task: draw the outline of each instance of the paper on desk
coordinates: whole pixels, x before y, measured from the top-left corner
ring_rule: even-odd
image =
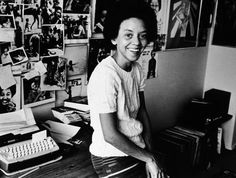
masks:
[[[2,89],[6,89],[16,84],[16,82],[14,78],[11,70],[11,66],[9,65],[1,67],[0,68],[0,76],[7,76],[5,77],[0,77],[0,86]]]
[[[49,130],[51,135],[56,142],[70,144],[70,145],[72,144],[67,141],[68,140],[74,136],[80,129],[80,127],[75,126],[66,124],[53,121],[49,120],[42,125],[44,126]]]
[[[32,126],[36,124],[31,108],[25,108],[17,111],[1,114],[0,115],[0,133],[3,134],[9,133],[9,131],[19,129],[21,129],[25,127]]]

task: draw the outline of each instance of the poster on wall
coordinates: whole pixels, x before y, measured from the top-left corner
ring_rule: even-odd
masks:
[[[167,38],[166,45],[166,49],[183,48],[190,47],[194,47],[196,46],[199,23],[199,20],[201,4],[201,0],[170,0],[169,14],[168,23]]]
[[[67,78],[66,69],[66,58],[61,57],[57,56],[51,56],[49,57],[44,57],[42,60],[43,63],[46,68],[47,72],[41,76],[40,85],[41,90],[44,91],[61,90],[65,90],[66,88],[66,76]]]
[[[14,76],[15,82],[15,84],[11,85],[11,86],[4,89],[0,86],[0,113],[6,113],[15,111],[20,109],[21,107],[21,77],[19,76]]]
[[[87,63],[88,49],[88,45],[86,44],[67,44],[65,48],[65,52],[64,56],[67,60],[67,75],[68,77],[76,75],[81,75],[86,73],[87,69]]]
[[[232,47],[236,47],[236,40],[235,36],[236,32],[236,1],[228,0],[218,0],[217,10],[215,26],[212,43],[214,45],[228,46]]]
[[[39,61],[40,42],[40,34],[38,33],[32,33],[28,34],[25,34],[24,37],[24,48],[27,55],[30,61]]]
[[[8,53],[11,48],[11,43],[9,42],[0,42],[0,53],[1,59],[0,63],[1,65],[5,65],[11,63],[11,59],[9,55],[9,53]]]
[[[39,75],[28,80],[26,78],[22,78],[22,106],[27,107],[32,107],[55,101],[55,92],[53,91],[42,91],[40,87],[40,82],[41,78]]]
[[[156,40],[157,46],[155,47],[159,48],[156,50],[164,50],[166,40],[167,30],[167,23],[168,13],[169,5],[170,1],[168,0],[150,0],[148,1],[147,1],[154,11],[156,15],[157,19],[157,29],[158,37],[157,42]]]
[[[158,55],[156,51],[153,50],[153,46],[152,45],[148,45],[142,53],[140,57],[137,62],[141,65],[144,74],[144,78],[146,79],[150,79],[158,77],[157,68]]]
[[[27,61],[28,59],[28,58],[25,51],[23,47],[19,47],[21,48],[16,48],[18,49],[11,50],[8,52],[11,59],[13,65],[16,65]]]

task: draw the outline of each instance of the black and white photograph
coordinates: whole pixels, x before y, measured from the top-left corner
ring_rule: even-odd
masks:
[[[230,0],[218,0],[218,4],[217,9],[216,19],[213,37],[212,44],[215,45],[225,46],[236,47],[236,39],[235,35],[236,31],[236,1]]]
[[[22,106],[27,107],[31,107],[41,105],[50,102],[55,101],[55,95],[54,91],[42,91],[40,87],[40,83],[41,77],[39,76],[37,76],[28,80],[24,78],[22,78],[22,84],[23,90],[22,95]]]
[[[9,87],[4,89],[0,87],[0,111],[1,115],[3,113],[13,112],[19,110],[21,107],[21,99],[20,101],[21,95],[21,77],[19,76],[14,76],[14,78],[16,82],[15,84]]]
[[[12,50],[8,52],[9,54],[13,65],[16,65],[24,62],[28,60],[28,58],[25,51],[23,47],[19,48]]]
[[[90,26],[91,26],[90,16],[86,14],[73,14],[65,13],[63,16],[63,22],[65,30],[65,43],[78,43],[87,42],[89,37],[91,36],[91,30]]]
[[[196,46],[198,30],[199,22],[200,11],[201,5],[201,1],[197,0],[171,0],[170,3],[169,15],[168,24],[167,40],[166,45],[166,49],[183,48],[190,47],[194,47]]]
[[[42,61],[47,71],[43,76],[42,74],[42,76],[40,84],[42,91],[51,90],[49,91],[56,90],[65,90],[66,88],[66,66],[67,68],[66,62],[67,62],[66,58],[61,57],[57,56],[52,56],[48,57],[44,57],[43,56]]]
[[[7,0],[5,1],[0,1],[0,14],[11,15],[13,14],[13,4],[11,3]]]
[[[24,32],[25,34],[35,32],[33,33],[40,32],[41,24],[42,20],[41,19],[41,10],[40,3],[35,3],[31,4],[25,4],[24,7]]]
[[[31,33],[33,34],[25,34],[24,37],[24,48],[27,55],[30,61],[39,61],[39,57],[40,43],[40,34],[36,33]]]
[[[89,78],[86,80],[89,80],[90,76],[94,69],[97,65],[99,63],[104,59],[111,54],[111,50],[109,48],[106,44],[104,39],[93,39],[91,38],[89,42],[90,46],[89,47],[88,66],[87,77]]]
[[[88,49],[88,45],[86,44],[67,44],[65,48],[65,52],[64,56],[67,60],[67,75],[68,77],[76,75],[81,75],[86,73],[87,69],[87,65]]]
[[[63,3],[63,0],[41,0],[41,10],[42,24],[61,24],[62,22]]]
[[[63,12],[66,13],[73,13],[82,14],[86,14],[90,13],[91,5],[91,0],[64,0],[63,3]]]
[[[158,76],[157,68],[158,56],[157,52],[153,50],[153,45],[150,45],[146,47],[146,48],[142,53],[139,59],[138,58],[138,62],[141,66],[144,74],[144,78],[146,79],[150,79],[157,78]]]
[[[60,24],[61,25],[56,25],[43,25],[42,28],[42,32],[40,38],[40,56],[59,56],[64,54],[64,25]]]
[[[93,9],[92,7],[93,12],[92,13],[93,15],[92,20],[93,18],[92,25],[92,33],[97,34],[102,34],[104,26],[104,22],[107,14],[108,9],[113,5],[116,0],[96,0],[94,1],[93,2]]]
[[[14,30],[15,28],[15,20],[13,15],[1,15],[0,13],[0,30]]]
[[[9,53],[8,53],[11,48],[11,43],[9,42],[0,42],[0,53],[1,59],[0,63],[1,65],[5,65],[11,63],[11,59],[9,55]]]

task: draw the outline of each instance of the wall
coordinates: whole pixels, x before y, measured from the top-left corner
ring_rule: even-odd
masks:
[[[151,118],[152,126],[153,131],[156,132],[161,129],[174,125],[181,115],[184,110],[185,106],[192,97],[202,97],[204,85],[204,81],[206,65],[207,55],[207,47],[203,47],[199,48],[189,48],[178,50],[172,50],[158,53],[159,55],[157,62],[158,78],[148,80],[145,92],[146,100],[146,104]]]
[[[236,60],[235,55],[236,57],[236,52],[235,48],[233,48],[218,46],[211,45],[209,48],[208,60],[207,65],[205,83],[204,91],[208,90],[212,88],[215,88],[231,92],[231,99],[229,109],[229,114],[233,114],[233,118],[229,121],[223,125],[223,126],[225,145],[227,149],[233,149],[235,145],[236,141],[235,134],[235,126],[236,104]]]

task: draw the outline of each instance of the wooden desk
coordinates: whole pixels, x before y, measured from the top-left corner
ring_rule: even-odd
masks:
[[[88,150],[84,150],[75,149],[71,150],[70,150],[63,153],[63,157],[61,160],[51,164],[41,167],[37,170],[23,177],[26,178],[98,178],[98,177],[94,171],[92,165],[90,158],[90,154]],[[16,178],[25,173],[20,173],[13,176],[10,176],[10,178]],[[8,176],[5,176],[1,171],[0,176],[2,178],[9,178]]]

